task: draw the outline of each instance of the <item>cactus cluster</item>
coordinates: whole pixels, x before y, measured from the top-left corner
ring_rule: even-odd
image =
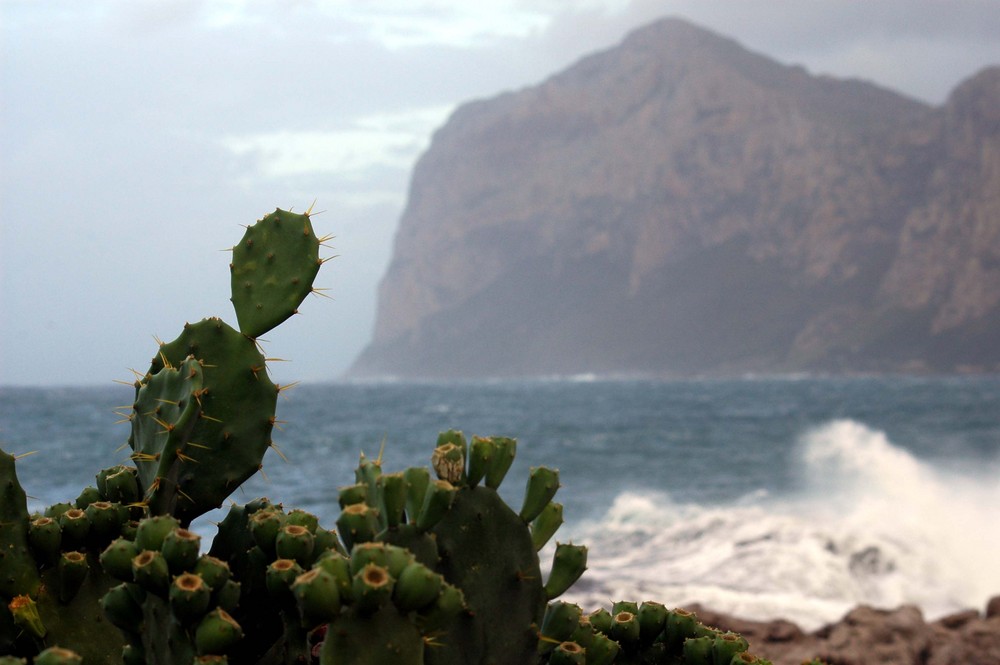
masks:
[[[28,515],[26,495],[17,478],[14,457],[0,450],[0,596],[0,653],[34,653],[56,645],[72,646],[89,664],[116,663],[123,643],[119,632],[105,620],[99,609],[100,599],[113,587],[113,580],[104,570],[99,561],[100,552],[116,537],[134,530],[139,510],[127,503],[139,495],[134,469],[118,467],[103,471],[97,476],[100,489],[88,486],[74,502],[55,504],[42,514]]]
[[[341,487],[336,525],[321,526],[317,516],[260,499],[231,507],[208,548],[189,527],[191,520],[218,506],[261,466],[275,422],[275,401],[280,388],[270,381],[257,338],[292,315],[308,293],[322,262],[309,216],[278,210],[251,226],[233,251],[232,286],[239,331],[215,317],[187,325],[174,341],[161,344],[147,371],[134,383],[135,397],[127,412],[132,465],[103,469],[77,499],[30,516],[12,456],[0,450],[0,664],[103,664],[420,665],[589,664],[737,665],[768,662],[750,655],[745,639],[701,624],[693,614],[652,602],[619,602],[587,614],[579,606],[557,600],[586,570],[587,548],[557,541],[551,563],[543,569],[538,555],[563,523],[563,506],[553,500],[559,487],[559,471],[544,466],[530,469],[520,507],[509,506],[498,492],[516,455],[516,440],[504,437],[466,437],[455,429],[439,435],[428,466],[384,473],[381,458],[361,458],[352,484]]]

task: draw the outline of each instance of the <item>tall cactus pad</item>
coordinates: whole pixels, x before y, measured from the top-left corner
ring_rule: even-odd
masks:
[[[448,513],[434,528],[441,559],[439,569],[447,581],[462,589],[473,617],[458,617],[446,643],[434,652],[433,663],[505,663],[520,665],[536,650],[537,628],[544,614],[546,599],[542,588],[539,561],[528,529],[521,518],[506,504],[496,491],[488,487],[463,487],[458,493]]]
[[[34,594],[37,590],[39,583],[37,568],[30,551],[28,538],[29,522],[25,493],[18,481],[15,468],[15,458],[0,449],[0,602],[6,604],[16,596]]]
[[[190,356],[198,360],[203,376],[199,399],[201,412],[190,432],[183,453],[176,468],[176,496],[173,507],[161,512],[170,512],[185,523],[218,506],[242,483],[259,470],[264,455],[270,445],[278,390],[268,377],[264,359],[254,341],[218,319],[213,318],[186,325],[178,338],[161,346],[151,365],[148,376],[138,386],[137,395],[163,371],[183,365]],[[141,417],[140,407],[133,412],[133,435],[129,443],[138,454],[134,417]],[[148,494],[152,488],[140,471],[143,489]]]
[[[256,338],[272,329],[294,314],[303,300],[312,290],[313,281],[322,263],[319,257],[319,240],[314,232],[308,215],[277,209],[248,228],[241,242],[233,248],[233,260],[231,267],[232,300],[241,332],[250,337]]]

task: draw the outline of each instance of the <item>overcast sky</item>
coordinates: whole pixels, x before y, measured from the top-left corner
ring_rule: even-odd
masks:
[[[323,268],[317,281],[334,299],[308,298],[299,315],[267,335],[267,355],[290,359],[271,371],[277,382],[333,380],[348,366],[372,333],[377,283],[389,261],[395,228],[405,202],[410,168],[452,110],[466,101],[536,84],[588,53],[615,45],[628,31],[665,15],[684,17],[787,64],[802,64],[812,72],[867,79],[936,105],[942,103],[953,86],[986,65],[1000,63],[1000,12],[996,0],[877,0],[718,0],[664,1],[586,0],[394,1],[0,0],[2,67],[0,150],[0,385],[105,385],[147,368],[158,338],[173,340],[184,322],[215,315],[236,324],[229,298],[228,254],[218,251],[233,246],[246,225],[278,206],[303,211],[315,201],[317,233],[333,234],[336,258]]]

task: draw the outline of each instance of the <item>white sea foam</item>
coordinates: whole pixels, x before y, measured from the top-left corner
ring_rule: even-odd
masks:
[[[567,598],[591,608],[619,599],[656,599],[674,607],[698,603],[752,619],[789,618],[809,629],[837,619],[857,603],[889,608],[909,603],[919,605],[930,619],[966,607],[982,608],[989,596],[1000,593],[1000,481],[994,468],[969,473],[938,469],[892,444],[884,434],[851,420],[829,422],[803,435],[796,452],[802,487],[791,496],[771,497],[760,493],[732,505],[713,507],[684,504],[665,494],[621,493],[601,521],[575,530],[575,540],[589,545],[589,570]]]

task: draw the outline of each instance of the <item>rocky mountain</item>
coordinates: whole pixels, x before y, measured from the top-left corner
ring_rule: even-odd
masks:
[[[801,67],[786,66],[681,20],[665,19],[632,33],[618,46],[585,58],[539,85],[459,107],[415,167],[390,266],[381,283],[374,339],[350,370],[353,375],[484,376],[595,373],[676,375],[811,371],[939,371],[1000,370],[1000,66],[986,69],[960,85],[942,107],[933,107],[865,82],[811,75]]]

